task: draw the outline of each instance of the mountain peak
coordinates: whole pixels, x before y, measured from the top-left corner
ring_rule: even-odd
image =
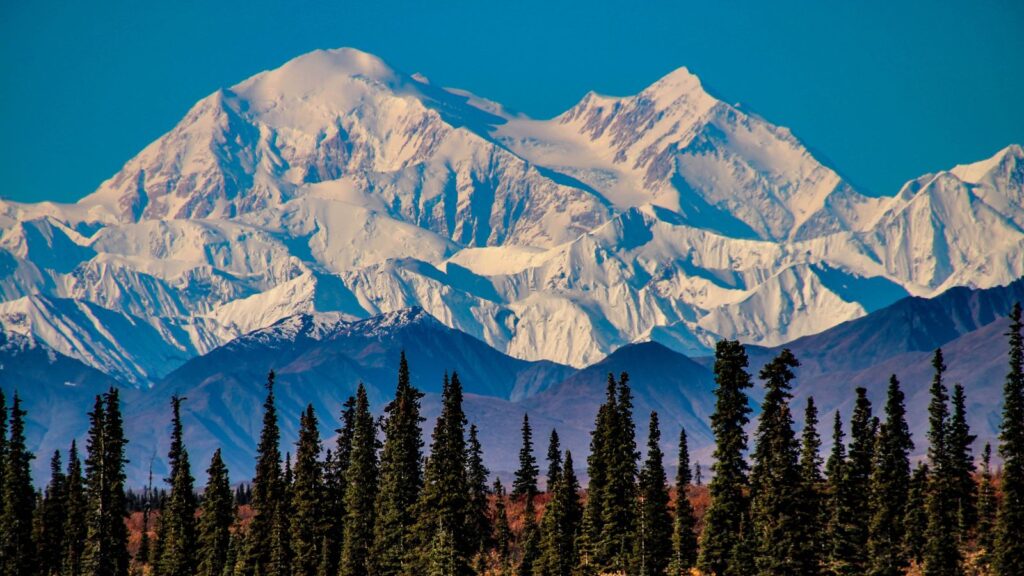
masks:
[[[641,94],[654,100],[661,105],[666,105],[682,98],[696,96],[702,98],[709,97],[698,76],[692,73],[686,66],[671,71],[644,90]]]

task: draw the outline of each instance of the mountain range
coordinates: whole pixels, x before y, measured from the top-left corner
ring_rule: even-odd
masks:
[[[133,441],[132,478],[163,453],[168,395],[179,391],[197,453],[223,443],[232,469],[248,470],[266,371],[278,370],[282,413],[290,418],[311,401],[325,423],[335,421],[341,401],[363,380],[377,409],[388,398],[398,353],[407,350],[430,416],[444,371],[458,370],[467,386],[467,411],[479,423],[493,470],[509,464],[522,414],[529,411],[541,435],[557,424],[565,445],[582,454],[607,372],[633,372],[639,419],[655,408],[669,421],[664,437],[673,439],[684,422],[694,439],[697,457],[707,458],[712,383],[707,358],[718,338],[736,338],[750,346],[753,370],[782,346],[792,347],[803,361],[797,400],[813,393],[825,410],[847,410],[852,385],[866,384],[876,399],[890,372],[904,373],[916,391],[932,347],[949,346],[951,374],[971,384],[972,424],[991,438],[998,401],[999,322],[1024,275],[1024,148],[1013,144],[984,160],[921,176],[883,197],[864,195],[786,129],[714,96],[684,67],[671,72],[634,96],[614,97],[590,93],[555,119],[537,120],[465,91],[437,86],[422,74],[407,74],[362,51],[340,49],[309,53],[202,99],[171,130],[142,151],[76,204],[0,202],[0,384],[21,389],[33,414],[32,437],[41,448],[61,447],[85,426],[67,408],[111,384],[122,386]]]

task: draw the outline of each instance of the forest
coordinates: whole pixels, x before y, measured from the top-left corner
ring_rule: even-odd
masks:
[[[560,447],[557,429],[549,433],[543,476],[528,415],[524,415],[518,466],[507,487],[485,467],[477,425],[466,420],[459,374],[444,377],[442,410],[426,443],[420,401],[424,394],[413,386],[404,353],[398,363],[395,396],[375,417],[363,386],[344,404],[332,442],[321,439],[321,424],[311,405],[300,416],[300,437],[295,446],[281,447],[274,372],[269,373],[252,484],[234,485],[218,450],[205,468],[206,484],[198,487],[179,415],[186,396],[171,397],[169,472],[163,487],[132,491],[125,487],[125,436],[117,388],[95,398],[84,448],[72,441],[65,454],[33,455],[25,444],[25,410],[17,393],[0,399],[0,576],[448,576],[879,575],[1023,575],[1024,559],[1024,324],[1019,303],[1010,314],[1008,363],[998,444],[974,453],[975,438],[967,424],[968,398],[963,385],[946,383],[942,350],[935,350],[928,406],[928,438],[912,439],[906,421],[907,407],[899,379],[891,377],[883,407],[873,408],[863,387],[851,391],[854,409],[847,417],[837,412],[831,426],[831,451],[823,455],[820,419],[812,397],[801,407],[792,406],[791,386],[800,361],[785,349],[753,375],[742,343],[724,340],[715,348],[715,410],[710,423],[717,443],[706,487],[690,460],[685,427],[677,441],[677,473],[669,481],[658,414],[645,415],[649,427],[644,451],[638,445],[629,375],[608,375],[606,399],[597,413],[585,463]],[[30,474],[31,459],[51,456],[51,476],[40,491]],[[758,381],[765,388],[755,420],[748,392]],[[799,435],[793,412],[803,412]]]

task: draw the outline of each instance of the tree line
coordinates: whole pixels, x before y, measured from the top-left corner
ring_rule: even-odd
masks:
[[[765,391],[751,446],[745,430],[752,412],[747,392],[754,384],[744,347],[738,341],[719,341],[715,351],[716,404],[710,423],[716,442],[707,510],[699,518],[689,496],[694,490],[685,428],[678,439],[678,470],[672,485],[667,478],[658,413],[649,414],[646,452],[638,450],[629,375],[608,376],[605,400],[597,412],[586,467],[588,486],[582,490],[571,451],[562,450],[556,429],[549,436],[543,494],[529,415],[524,415],[518,467],[508,491],[485,467],[477,429],[463,413],[463,388],[457,373],[443,378],[442,407],[427,449],[422,435],[421,392],[412,385],[404,352],[400,359],[395,396],[379,419],[373,417],[364,386],[343,404],[335,444],[325,448],[312,404],[303,411],[295,451],[282,457],[272,371],[268,377],[253,483],[233,489],[219,449],[212,456],[204,489],[197,492],[181,419],[182,396],[173,396],[167,489],[137,495],[125,490],[125,438],[117,388],[96,397],[91,413],[84,463],[73,440],[64,461],[59,451],[52,456],[50,482],[37,493],[29,473],[32,456],[25,444],[25,411],[16,392],[10,409],[0,394],[0,576],[381,576],[418,575],[439,576],[754,575],[1024,575],[1024,326],[1020,304],[1010,313],[1009,362],[998,448],[1003,470],[994,473],[990,445],[985,445],[977,469],[963,386],[947,384],[942,349],[934,351],[926,458],[912,468],[910,456],[915,447],[906,420],[905,397],[897,377],[891,377],[884,406],[877,416],[864,388],[857,388],[847,426],[838,410],[832,423],[832,449],[825,460],[814,398],[806,400],[801,434],[795,431],[791,390],[799,360],[786,349],[759,370]],[[142,511],[141,535],[129,554],[128,511]]]

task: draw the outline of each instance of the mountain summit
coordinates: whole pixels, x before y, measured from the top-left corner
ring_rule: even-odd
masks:
[[[1024,165],[1020,146],[1011,146],[990,159],[915,179],[891,197],[866,198],[818,159],[790,132],[707,94],[698,78],[682,67],[633,96],[588,95],[553,119],[539,120],[509,113],[502,106],[461,90],[441,88],[356,49],[309,53],[201,99],[173,129],[137,154],[99,188],[75,204],[0,202],[0,326],[127,382],[146,387],[192,359],[240,336],[297,315],[330,312],[347,321],[414,307],[517,358],[585,366],[632,342],[655,340],[685,353],[702,353],[719,336],[772,346],[860,317],[907,294],[928,297],[955,286],[992,287],[1024,275]]]

